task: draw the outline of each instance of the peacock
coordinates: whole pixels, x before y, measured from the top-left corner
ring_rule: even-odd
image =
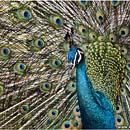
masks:
[[[57,1],[53,0],[47,1],[0,1],[0,129],[17,129],[21,130],[26,129],[51,129],[71,130],[86,129],[130,129],[130,1],[124,1],[113,0],[109,1],[89,1],[85,0],[71,1]]]

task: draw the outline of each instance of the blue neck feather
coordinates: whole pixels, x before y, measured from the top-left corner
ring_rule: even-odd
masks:
[[[110,128],[115,129],[115,122],[112,105],[111,104],[109,100],[105,95],[100,92],[96,92],[93,87],[91,82],[88,76],[87,75],[86,70],[85,59],[83,58],[81,62],[77,65],[76,70],[76,75],[77,89],[78,101],[80,109],[81,115],[82,120],[83,128],[88,129],[88,128],[90,129],[94,128],[98,129],[102,128]]]

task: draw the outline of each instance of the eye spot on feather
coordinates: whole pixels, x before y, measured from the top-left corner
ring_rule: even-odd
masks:
[[[73,123],[75,128],[76,127],[78,126],[78,122],[76,121]]]
[[[121,119],[119,118],[117,118],[117,122],[121,122]]]
[[[18,74],[22,74],[20,75],[24,74],[24,73],[26,69],[26,65],[23,63],[16,63],[14,66],[14,72]]]
[[[80,35],[87,37],[88,35],[88,28],[86,26],[82,25],[78,25],[77,30]]]
[[[117,3],[117,0],[112,0],[112,3],[115,4]]]
[[[81,0],[82,5],[83,4],[86,4],[86,0]]]
[[[130,69],[130,63],[126,63],[128,64],[126,66],[129,71]]]
[[[72,126],[72,121],[64,121],[61,127],[62,130],[70,130],[71,129],[73,125]]]
[[[78,1],[77,1],[79,6],[83,8],[84,10],[88,4],[88,1],[86,0],[80,0]]]
[[[82,29],[82,32],[85,33],[86,33],[86,29]]]
[[[17,10],[16,15],[17,13],[17,18],[22,21],[26,21],[32,18],[32,14],[29,8],[21,8]]]
[[[75,127],[79,129],[82,128],[81,116],[79,115],[74,117],[76,118],[75,119],[77,123],[76,122],[76,126],[78,122],[78,126]]]
[[[117,105],[116,110],[119,110],[119,107]]]
[[[105,16],[103,12],[104,11],[97,11],[96,14],[96,19],[100,24],[104,22],[105,20]]]
[[[116,109],[116,113],[121,113],[122,111],[122,106],[121,105],[117,105]]]
[[[115,7],[119,5],[120,3],[120,1],[118,0],[111,0],[110,2],[111,6]]]
[[[56,115],[56,112],[54,111],[52,111],[52,115]]]
[[[54,62],[55,67],[59,67],[61,65],[61,61],[57,59],[56,59],[52,62]]]
[[[64,128],[69,128],[70,126],[69,122],[68,124],[67,122],[64,126],[66,127]]]
[[[8,47],[4,47],[0,49],[0,59],[7,60],[9,59],[11,51],[10,50]]]
[[[72,129],[76,130],[81,128],[81,121],[79,119],[79,121],[75,119],[73,120],[72,121],[72,126],[73,124]]]
[[[61,15],[51,15],[49,18],[51,24],[54,28],[58,28],[57,29],[62,27],[64,23],[63,19]]]
[[[97,37],[97,36],[96,32],[90,32],[89,35],[89,39],[92,41],[96,41]]]
[[[49,118],[52,120],[56,119],[56,118],[58,115],[58,109],[51,109],[48,113]]]
[[[121,31],[121,35],[125,35],[125,31]]]
[[[116,118],[116,125],[119,126],[123,125],[124,124],[124,120],[122,116],[121,115],[117,115]]]
[[[123,86],[120,90],[121,93],[124,97],[127,93],[126,92],[126,90]]]
[[[78,106],[76,109],[76,112],[79,112],[80,110]]]
[[[24,70],[25,67],[24,64],[20,64],[20,69],[23,70]]]
[[[129,33],[129,31],[128,27],[124,26],[126,27],[121,27],[119,31],[119,35],[122,37],[126,37]]]
[[[3,51],[4,55],[8,55],[8,49],[4,48]]]
[[[43,43],[40,39],[38,42],[38,46],[41,47],[43,46]]]
[[[26,19],[30,17],[30,13],[27,11],[25,11],[24,14],[24,16]]]
[[[57,58],[52,58],[52,59],[49,64],[52,69],[58,69],[62,67],[62,62],[59,58],[55,57]]]
[[[46,86],[44,87],[49,88],[49,85],[47,84],[44,85]]]
[[[110,34],[109,35],[109,41],[112,42],[116,42],[116,36],[112,33]]]
[[[76,116],[80,116],[80,109],[78,105],[73,109],[73,115]]]
[[[122,55],[126,56],[128,51],[125,47],[122,47],[121,50],[122,51]]]
[[[32,49],[35,51],[39,51],[43,49],[45,45],[45,43],[43,39],[39,37],[40,38],[37,37],[33,39],[31,43]]]
[[[22,106],[22,109],[25,111],[27,111],[27,107],[26,106]]]
[[[100,16],[98,17],[101,22],[103,19],[103,18],[104,17]]]
[[[75,84],[72,84],[72,87],[75,88]]]
[[[22,104],[19,109],[21,113],[27,113],[29,110],[29,105],[25,104]]]
[[[57,60],[55,60],[55,65],[59,65],[61,63]]]
[[[51,88],[52,88],[52,84],[48,82],[43,82],[40,86],[40,90],[43,92],[47,92],[45,93],[50,92]]]
[[[56,24],[59,25],[61,24],[61,21],[58,17],[56,20]]]
[[[72,81],[70,81],[67,86],[67,91],[70,92],[75,92],[76,90],[76,82]]]

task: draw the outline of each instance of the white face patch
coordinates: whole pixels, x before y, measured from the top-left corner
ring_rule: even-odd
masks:
[[[83,52],[79,50],[77,50],[77,51],[74,58],[73,63],[70,64],[72,70],[73,68],[74,70],[75,64],[76,66],[76,61],[79,63],[81,61]]]
[[[78,62],[78,64],[81,60],[82,56],[81,55],[81,51],[78,50],[79,57]]]
[[[72,69],[75,67],[77,55],[77,52],[76,52],[73,65]]]

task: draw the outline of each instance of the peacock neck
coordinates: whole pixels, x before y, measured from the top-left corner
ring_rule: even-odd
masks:
[[[95,101],[90,99],[93,99],[88,97],[93,97],[95,92],[95,91],[89,78],[87,74],[85,62],[85,61],[84,57],[81,62],[79,62],[81,63],[77,65],[76,70],[76,75],[77,89],[78,96],[80,96],[80,99],[79,100],[82,98],[86,97],[84,101],[85,102],[91,103],[89,102],[92,101],[94,102]]]
[[[76,70],[76,82],[77,88],[78,102],[80,109],[82,120],[82,121],[84,128],[87,128],[88,123],[87,125],[88,119],[86,118],[91,118],[93,115],[90,113],[97,113],[98,109],[94,109],[97,107],[98,108],[94,98],[95,98],[95,91],[89,78],[87,75],[85,62],[85,58],[84,60],[83,58],[79,65],[77,65]]]

